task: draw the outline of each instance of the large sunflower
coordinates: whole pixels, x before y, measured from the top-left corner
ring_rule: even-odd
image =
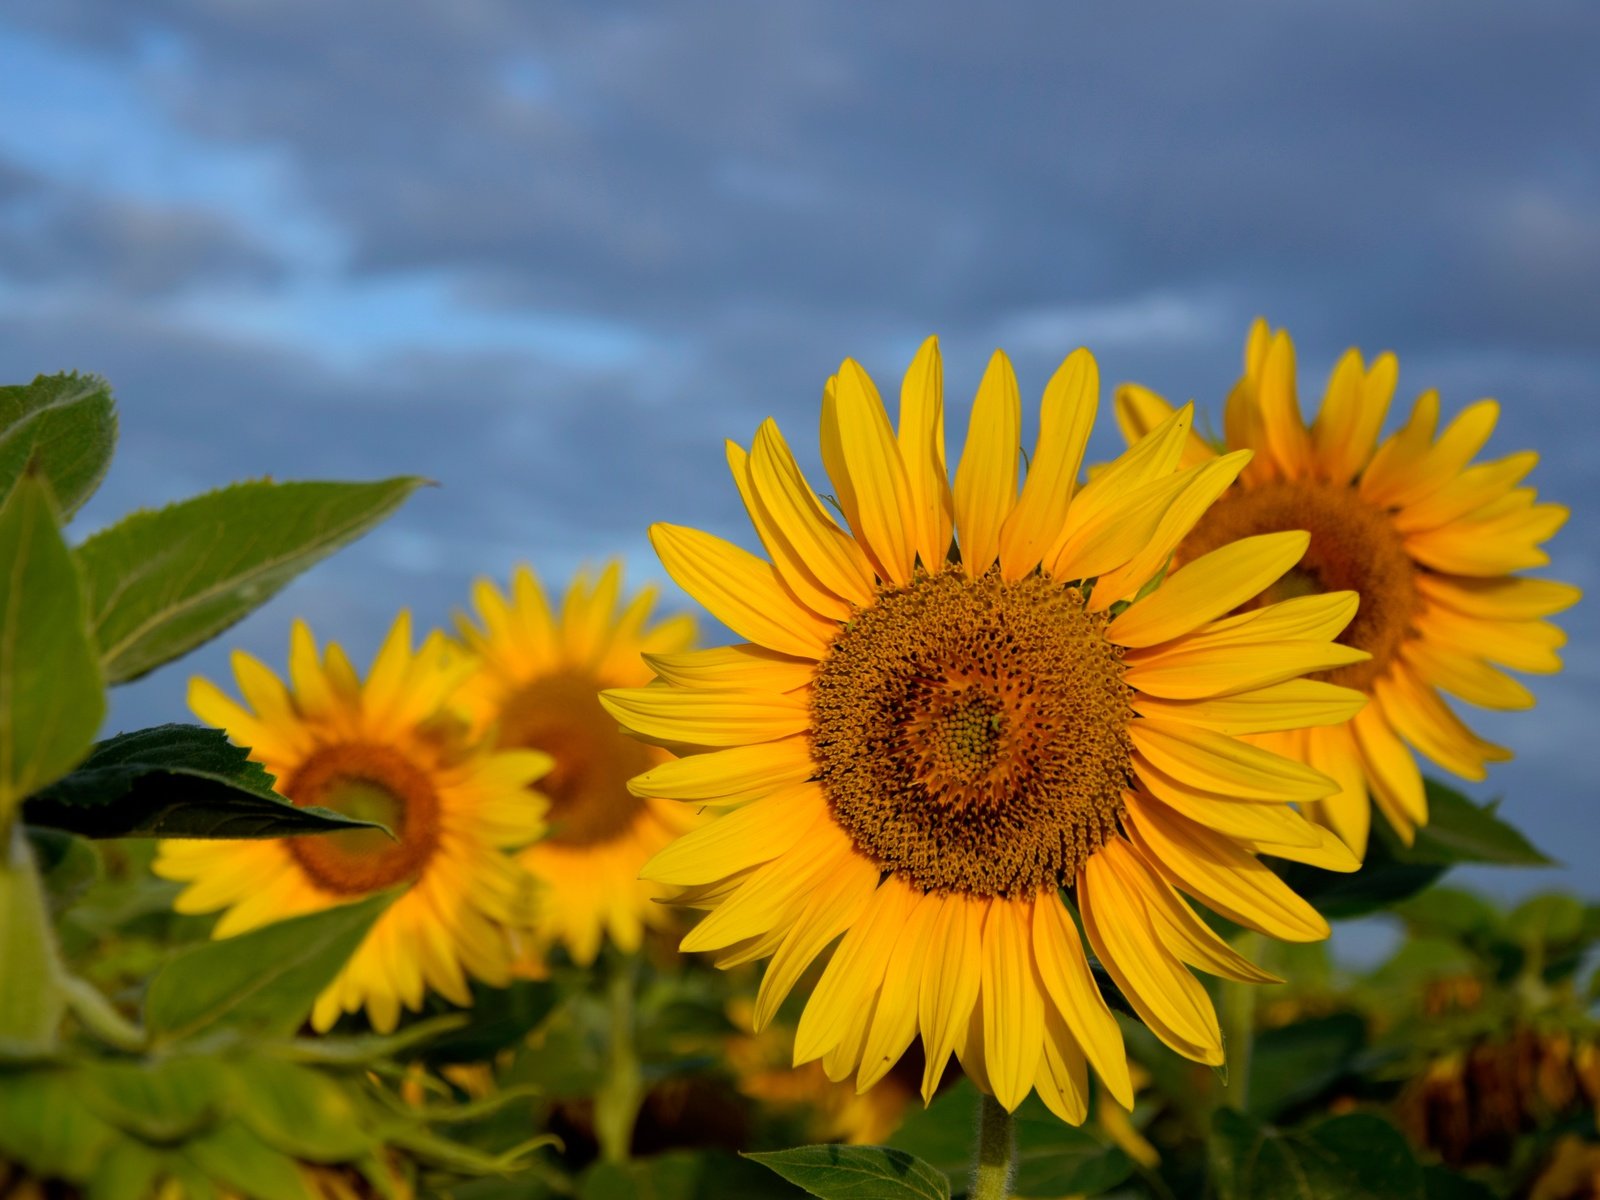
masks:
[[[693,814],[679,804],[629,793],[628,780],[670,756],[620,733],[597,700],[601,688],[644,684],[652,677],[642,655],[679,653],[691,646],[695,627],[686,614],[651,623],[656,589],[644,588],[621,605],[621,564],[611,563],[593,580],[581,573],[570,586],[558,615],[552,613],[538,579],[526,565],[516,570],[508,597],[485,579],[474,586],[478,624],[460,617],[459,628],[479,667],[462,693],[477,722],[503,747],[535,749],[552,755],[554,766],[538,787],[551,799],[549,837],[521,852],[519,861],[546,886],[534,926],[536,960],[554,943],[563,943],[576,963],[591,964],[605,935],[624,951],[638,948],[644,926],[662,924],[661,887],[638,879],[641,866],[693,822]]]
[[[1293,343],[1259,319],[1249,332],[1244,374],[1228,398],[1224,418],[1227,449],[1253,449],[1257,455],[1178,547],[1174,562],[1192,561],[1237,538],[1286,529],[1309,530],[1311,542],[1295,568],[1244,608],[1291,596],[1349,589],[1360,596],[1360,609],[1339,640],[1370,653],[1370,659],[1331,670],[1324,678],[1365,692],[1372,701],[1348,723],[1264,736],[1258,743],[1300,759],[1340,782],[1340,790],[1310,810],[1361,855],[1370,825],[1369,795],[1406,843],[1428,818],[1424,790],[1412,749],[1466,779],[1482,780],[1486,764],[1511,758],[1510,751],[1475,736],[1440,696],[1441,689],[1473,704],[1499,709],[1524,709],[1535,702],[1527,688],[1498,668],[1554,673],[1565,634],[1543,619],[1577,602],[1578,588],[1512,573],[1549,562],[1540,546],[1569,515],[1563,506],[1535,503],[1535,489],[1518,486],[1538,460],[1532,451],[1468,466],[1492,433],[1500,410],[1493,400],[1477,401],[1436,433],[1441,408],[1436,391],[1422,393],[1403,427],[1379,442],[1398,374],[1394,355],[1383,354],[1367,367],[1356,349],[1347,350],[1332,373],[1320,412],[1307,430],[1298,407]],[[1172,406],[1144,388],[1124,385],[1117,395],[1117,417],[1130,442],[1169,420]],[[1187,466],[1203,465],[1220,453],[1192,434],[1180,460]]]
[[[296,804],[321,806],[385,824],[396,836],[363,830],[263,841],[164,840],[154,868],[160,875],[189,883],[174,904],[182,913],[226,910],[213,931],[218,938],[392,888],[403,888],[313,1008],[312,1026],[325,1031],[345,1012],[365,1008],[374,1028],[386,1032],[395,1028],[401,1007],[418,1010],[428,988],[463,1006],[471,1002],[467,976],[502,986],[510,978],[507,929],[527,924],[533,883],[506,851],[534,840],[544,829],[544,802],[527,787],[550,767],[548,756],[526,751],[497,751],[466,738],[465,726],[448,708],[467,668],[438,633],[412,652],[410,615],[403,612],[394,623],[364,683],[336,643],[321,654],[307,625],[296,621],[291,636],[288,688],[272,670],[241,650],[232,655],[243,706],[201,676],[190,683],[189,704],[200,719],[224,730],[277,778],[277,790]]]
[[[978,391],[959,470],[946,482],[939,350],[930,338],[905,376],[897,434],[864,370],[847,360],[824,391],[821,452],[849,532],[830,519],[771,420],[761,425],[750,451],[729,445],[730,467],[771,562],[700,531],[657,524],[651,537],[670,575],[748,643],[655,659],[659,685],[608,692],[602,702],[633,732],[686,754],[645,774],[636,787],[697,805],[739,806],[658,854],[645,875],[684,888],[681,901],[713,911],[683,940],[685,950],[716,951],[723,966],[772,956],[756,999],[755,1024],[764,1026],[814,958],[844,934],[797,1024],[796,1062],[821,1058],[830,1077],[872,1087],[921,1034],[928,1097],[954,1051],[970,1076],[1011,1109],[1034,1087],[1060,1117],[1078,1123],[1086,1113],[1086,1059],[1126,1106],[1133,1098],[1119,1030],[1092,977],[1073,912],[1106,969],[1151,1028],[1180,1054],[1218,1064],[1224,1053],[1211,1000],[1185,964],[1241,981],[1269,979],[1210,931],[1180,892],[1251,928],[1294,941],[1325,937],[1326,922],[1255,858],[1261,852],[1350,870],[1354,857],[1293,807],[1337,786],[1309,767],[1247,745],[1236,735],[1349,719],[1361,695],[1298,675],[1364,660],[1365,654],[1330,641],[1356,611],[1351,594],[1308,596],[1242,616],[1224,615],[1286,572],[1305,551],[1304,533],[1276,533],[1221,548],[1146,591],[1174,547],[1247,462],[1248,452],[1180,471],[1190,412],[1177,413],[1084,488],[1075,485],[1098,398],[1097,366],[1086,350],[1069,357],[1044,391],[1040,436],[1018,495],[1020,400],[1011,364],[997,352]]]

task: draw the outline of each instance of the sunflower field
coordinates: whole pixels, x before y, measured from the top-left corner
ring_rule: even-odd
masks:
[[[74,544],[63,530],[111,463],[119,424],[110,386],[94,375],[44,375],[0,393],[0,1196],[22,1200],[265,1200],[847,1198],[1566,1200],[1600,1196],[1600,907],[1554,891],[1505,907],[1452,881],[1460,864],[1539,867],[1556,854],[1517,831],[1517,796],[1485,805],[1460,792],[1513,752],[1476,734],[1455,707],[1529,708],[1527,677],[1556,671],[1575,588],[1537,574],[1568,510],[1536,495],[1533,451],[1487,454],[1499,406],[1397,398],[1397,360],[1346,352],[1318,398],[1303,403],[1292,340],[1257,321],[1231,394],[1179,407],[1133,382],[1106,392],[1089,350],[1069,352],[1035,400],[997,350],[972,401],[946,404],[938,341],[923,343],[890,401],[852,358],[824,384],[818,464],[802,464],[774,420],[728,431],[727,462],[749,529],[649,528],[662,568],[694,604],[628,585],[617,562],[554,581],[527,564],[489,563],[449,629],[416,629],[403,598],[373,660],[353,663],[335,630],[291,622],[272,663],[235,650],[231,678],[189,678],[190,722],[108,730],[107,691],[182,661],[378,522],[399,521],[422,480],[245,482],[112,522]],[[1127,448],[1107,462],[1087,460],[1090,428],[1111,414]],[[1370,947],[1357,964],[1327,941],[1343,921]]]

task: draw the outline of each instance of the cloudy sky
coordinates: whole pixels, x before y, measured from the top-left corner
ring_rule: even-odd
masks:
[[[442,622],[478,573],[503,577],[519,558],[560,579],[581,562],[623,555],[636,581],[658,577],[643,530],[660,518],[744,536],[721,448],[773,414],[811,458],[821,381],[848,354],[892,387],[923,335],[941,335],[952,402],[971,394],[990,349],[1008,348],[1032,397],[1067,350],[1087,343],[1109,382],[1134,378],[1217,413],[1256,313],[1295,333],[1308,398],[1347,344],[1400,354],[1402,394],[1438,386],[1448,411],[1490,394],[1505,406],[1491,450],[1539,449],[1537,485],[1575,510],[1553,547],[1553,575],[1596,590],[1595,466],[1600,437],[1600,15],[1594,4],[1331,3],[1095,6],[811,3],[644,6],[417,0],[9,0],[0,14],[0,379],[77,367],[109,376],[122,404],[122,453],[76,531],[243,476],[362,478],[412,472],[438,480],[385,528],[323,566],[187,667],[216,674],[232,644],[281,662],[293,613],[367,654],[399,602]],[[1561,881],[1596,895],[1590,862],[1600,851],[1590,739],[1600,702],[1600,635],[1589,605],[1569,614],[1569,670],[1538,683],[1539,711],[1480,719],[1520,755],[1472,793],[1507,796],[1507,812],[1575,867],[1557,875],[1476,873],[1506,895]],[[183,717],[181,668],[124,691],[112,719],[126,725]],[[1091,450],[1119,446],[1107,415]]]

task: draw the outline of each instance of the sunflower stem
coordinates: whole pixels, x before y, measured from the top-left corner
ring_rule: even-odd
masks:
[[[638,962],[637,954],[618,954],[612,961],[607,988],[609,1020],[607,1077],[595,1097],[595,1127],[602,1157],[607,1162],[622,1163],[629,1159],[634,1128],[643,1096],[642,1074],[635,1045],[635,997]]]
[[[1015,1148],[1013,1116],[992,1096],[986,1094],[981,1097],[978,1150],[969,1200],[1006,1200],[1011,1195],[1010,1188],[1014,1168]]]
[[[1226,1079],[1222,1101],[1223,1105],[1243,1112],[1248,1107],[1252,1063],[1257,991],[1256,985],[1225,979],[1221,984],[1221,1021],[1224,1044]],[[1252,962],[1257,958],[1262,944],[1261,934],[1246,930],[1240,932],[1233,942],[1234,949]]]

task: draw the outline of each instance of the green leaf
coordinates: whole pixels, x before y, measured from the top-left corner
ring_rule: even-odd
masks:
[[[49,903],[52,916],[57,920],[100,879],[103,869],[100,854],[92,842],[57,829],[29,826],[24,827]]]
[[[218,1024],[245,1034],[286,1037],[304,1022],[318,994],[334,979],[395,895],[383,892],[356,902],[279,922],[239,935],[189,948],[166,964],[151,982],[145,1001],[145,1023],[152,1036],[163,1042],[175,1042]]]
[[[5,974],[0,975],[0,1057],[26,1058],[47,1054],[55,1048],[66,1003],[61,963],[40,880],[34,866],[31,849],[19,825],[6,832],[0,826],[0,960]]]
[[[356,828],[384,827],[318,807],[298,807],[273,790],[273,777],[242,748],[231,743],[223,731],[194,725],[169,724],[123,734],[99,743],[77,769],[27,800],[23,815],[28,822],[93,837],[273,838]]]
[[[109,465],[117,437],[117,419],[108,383],[95,376],[72,373],[36,377],[31,384],[0,387],[0,499],[4,498],[33,463],[45,478],[64,516],[70,516],[96,490]]]
[[[800,1147],[789,1150],[745,1155],[822,1200],[950,1200],[951,1188],[943,1172],[904,1152],[883,1147],[828,1144]]]
[[[1417,863],[1478,863],[1520,866],[1548,866],[1554,862],[1530,843],[1522,833],[1497,817],[1497,802],[1479,806],[1456,790],[1430,778],[1425,780],[1429,811],[1429,823],[1418,830],[1413,847],[1396,847],[1396,855],[1402,861]]]
[[[19,1162],[39,1176],[81,1182],[88,1178],[102,1155],[118,1139],[115,1129],[92,1111],[81,1098],[78,1070],[62,1067],[9,1070],[0,1065],[0,1160]]]
[[[1425,1200],[1496,1200],[1496,1193],[1484,1184],[1438,1165],[1429,1165],[1424,1168]]]
[[[1256,1036],[1250,1064],[1249,1109],[1254,1115],[1274,1117],[1291,1107],[1312,1100],[1342,1076],[1366,1042],[1366,1023],[1354,1013],[1338,1013],[1263,1031]]]
[[[236,1116],[270,1147],[296,1158],[325,1164],[356,1159],[372,1149],[376,1141],[362,1120],[362,1109],[336,1078],[328,1073],[266,1057],[254,1057],[232,1064]]]
[[[1215,1115],[1212,1128],[1212,1155],[1215,1180],[1221,1200],[1425,1200],[1422,1172],[1402,1134],[1379,1117],[1359,1113],[1328,1119],[1299,1132],[1287,1132],[1226,1108]]]
[[[87,752],[105,711],[105,695],[97,658],[89,636],[79,576],[60,533],[55,507],[43,480],[28,472],[17,482],[0,511],[0,562],[5,568],[5,581],[0,586],[0,831],[6,827],[19,800],[69,771]]]
[[[220,1061],[212,1058],[187,1056],[143,1061],[98,1061],[84,1067],[77,1076],[87,1104],[106,1121],[150,1143],[175,1144],[214,1126],[226,1116],[226,1074]]]
[[[1019,1109],[1016,1131],[1018,1150],[1014,1192],[1024,1196],[1093,1196],[1117,1186],[1132,1174],[1135,1165],[1120,1148],[1104,1143],[1084,1129],[1068,1126],[1046,1111],[1041,1118],[1023,1118]]]
[[[926,1107],[911,1106],[899,1128],[889,1139],[889,1147],[904,1152],[940,1170],[953,1188],[960,1190],[971,1172],[971,1162],[980,1094],[963,1075],[954,1085],[939,1092]]]
[[[217,1129],[184,1145],[182,1154],[210,1179],[224,1185],[228,1192],[258,1200],[317,1200],[317,1194],[310,1189],[292,1159],[265,1144],[239,1122],[230,1122]]]
[[[295,576],[391,514],[423,481],[402,477],[371,483],[253,481],[234,485],[158,510],[136,513],[90,538],[76,550],[86,583],[92,626],[108,679],[114,683],[129,681],[211,639],[270,598]]]

